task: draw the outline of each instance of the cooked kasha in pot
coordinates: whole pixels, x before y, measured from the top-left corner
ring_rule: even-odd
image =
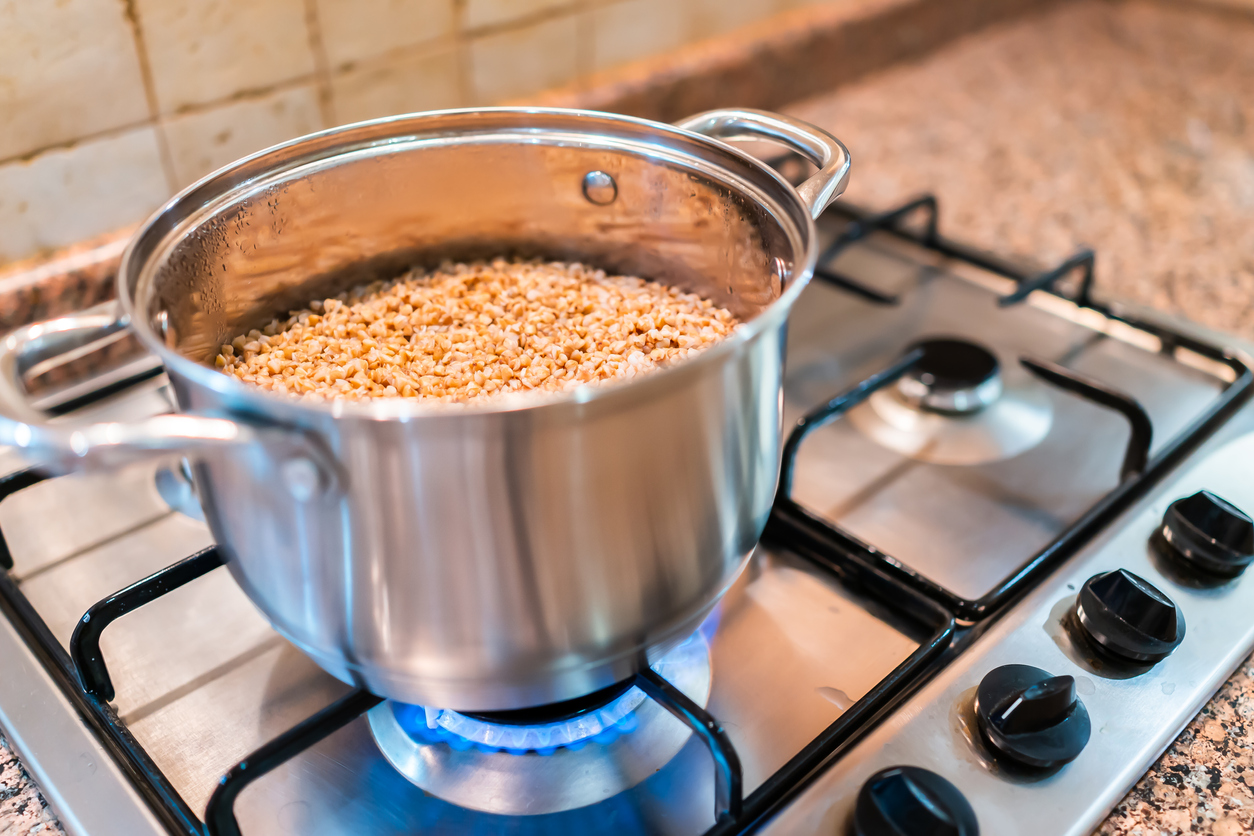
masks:
[[[222,347],[215,364],[225,373],[271,390],[322,398],[418,397],[443,401],[464,401],[489,395],[530,390],[560,391],[595,382],[630,377],[692,354],[731,334],[738,322],[732,313],[698,296],[635,277],[613,276],[578,263],[497,260],[490,262],[443,264],[435,272],[413,271],[396,280],[360,286],[239,337]]]

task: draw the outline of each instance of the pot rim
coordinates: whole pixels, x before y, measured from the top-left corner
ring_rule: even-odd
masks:
[[[495,415],[593,403],[674,380],[676,376],[719,363],[786,317],[794,302],[812,278],[818,255],[817,229],[808,207],[788,181],[771,167],[729,143],[673,125],[632,116],[585,109],[541,107],[488,107],[444,109],[391,116],[342,125],[312,133],[263,149],[216,170],[181,190],[153,213],[134,234],[124,250],[117,275],[118,297],[125,320],[144,346],[161,360],[166,369],[189,382],[229,398],[233,410],[269,414],[280,408],[284,413],[404,421],[438,417]],[[479,114],[505,114],[575,117],[622,123],[680,136],[687,141],[710,146],[774,180],[794,203],[793,214],[805,221],[798,231],[806,250],[780,295],[751,319],[740,324],[731,335],[700,351],[698,355],[636,377],[581,386],[560,392],[511,392],[472,402],[425,402],[416,398],[330,399],[316,400],[253,386],[168,348],[146,317],[136,317],[136,301],[131,295],[129,277],[136,272],[137,283],[153,254],[139,254],[139,245],[162,223],[168,213],[191,201],[193,195],[219,180],[229,184],[213,198],[222,199],[252,179],[229,185],[230,176],[256,162],[328,138],[367,128],[440,117],[472,116]],[[163,243],[181,228],[181,223],[161,233],[156,242]],[[762,203],[754,194],[747,197]]]

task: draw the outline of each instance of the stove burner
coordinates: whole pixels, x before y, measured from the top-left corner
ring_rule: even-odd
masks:
[[[486,752],[503,751],[517,755],[533,752],[543,755],[551,754],[560,748],[582,746],[591,741],[606,743],[635,728],[636,719],[631,713],[645,700],[645,695],[628,680],[581,698],[547,706],[497,713],[466,713],[398,704],[395,709],[398,721],[410,735],[426,742],[444,741],[456,749],[465,749],[475,746]],[[657,668],[661,674],[666,666],[660,662]]]
[[[923,356],[915,366],[901,378],[897,386],[898,394],[910,405],[926,410],[948,414],[969,415],[984,409],[1001,397],[1003,387],[998,360],[991,351],[975,343],[952,338],[935,338],[918,342],[910,347],[924,350]]]
[[[463,716],[489,724],[496,725],[522,726],[559,723],[605,707],[633,686],[634,678],[630,678],[584,696],[561,702],[510,711],[492,712],[462,712]]]
[[[1042,384],[1014,367],[1005,379],[995,354],[972,342],[949,338],[931,338],[913,344],[925,352],[917,365],[892,388],[881,389],[848,413],[848,420],[865,435],[885,447],[915,459],[943,465],[976,465],[1010,458],[1031,449],[1046,437],[1052,424],[1053,405]]]
[[[537,815],[592,805],[630,788],[657,772],[681,750],[692,731],[628,681],[576,700],[533,709],[505,712],[463,714],[456,711],[385,702],[368,712],[369,726],[382,753],[398,771],[421,789],[460,806],[503,815]],[[710,655],[707,638],[700,630],[652,666],[654,670],[703,707],[708,701],[711,682]],[[545,718],[556,719],[550,722],[525,722]]]

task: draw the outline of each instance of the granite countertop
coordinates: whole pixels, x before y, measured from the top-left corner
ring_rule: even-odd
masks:
[[[13,752],[3,734],[0,734],[0,836],[24,836],[64,834],[59,824],[26,771]]]
[[[944,233],[1001,253],[1018,253],[1044,265],[1061,260],[1082,244],[1098,251],[1097,290],[1174,312],[1212,327],[1254,338],[1254,95],[1254,7],[1224,11],[1194,3],[1082,0],[967,36],[913,62],[889,68],[787,110],[828,127],[850,147],[856,162],[849,199],[881,209],[925,191],[939,195]],[[1227,836],[1254,831],[1254,724],[1254,664],[1248,659],[1097,832],[1102,836],[1210,833]],[[0,271],[0,328],[84,306],[109,297],[120,236],[76,247],[53,264]],[[63,833],[48,807],[0,734],[0,836]],[[633,86],[626,100],[662,119],[669,104],[704,101],[681,80],[655,94],[653,104]],[[811,36],[813,23],[798,18],[774,46],[786,58],[793,38]],[[723,88],[756,105],[762,74],[745,70],[746,88]],[[584,89],[552,103],[612,107]],[[698,72],[691,86],[699,92],[713,83]],[[692,66],[717,65],[708,49]],[[762,55],[740,61],[761,68]]]
[[[1132,789],[1097,832],[1096,836],[1175,836],[1179,834],[1213,834],[1217,836],[1234,836],[1254,832],[1254,659],[1247,659],[1140,782]]]
[[[1045,265],[1059,262],[1083,245],[1097,250],[1097,291],[1179,314],[1209,327],[1254,337],[1254,18],[1254,3],[1246,13],[1181,2],[1079,2],[970,35],[918,63],[902,65],[789,108],[791,113],[829,128],[849,146],[855,163],[847,198],[863,205],[884,209],[925,191],[939,196],[943,233],[999,253],[1019,253]]]

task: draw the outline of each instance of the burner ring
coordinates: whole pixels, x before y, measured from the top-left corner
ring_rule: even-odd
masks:
[[[632,677],[587,695],[552,704],[506,711],[492,712],[458,712],[464,716],[488,724],[512,726],[522,726],[546,724],[563,722],[607,706],[623,694],[633,686],[635,679]]]
[[[655,774],[678,754],[692,735],[691,729],[637,689],[628,688],[617,700],[631,700],[637,693],[642,699],[628,716],[621,734],[604,743],[595,738],[545,752],[530,751],[520,754],[504,751],[490,751],[469,740],[455,747],[447,737],[432,742],[420,740],[403,725],[398,715],[416,707],[383,702],[366,713],[371,733],[387,761],[408,780],[426,792],[459,806],[501,815],[543,815],[595,804],[629,789]],[[708,702],[712,680],[709,643],[699,631],[652,667],[703,708]]]
[[[902,377],[897,386],[898,394],[911,406],[940,413],[965,415],[978,412],[994,403],[1002,395],[1003,387],[999,361],[993,351],[973,342],[951,338],[933,338],[914,343],[909,350],[921,349],[924,353],[917,363]]]

